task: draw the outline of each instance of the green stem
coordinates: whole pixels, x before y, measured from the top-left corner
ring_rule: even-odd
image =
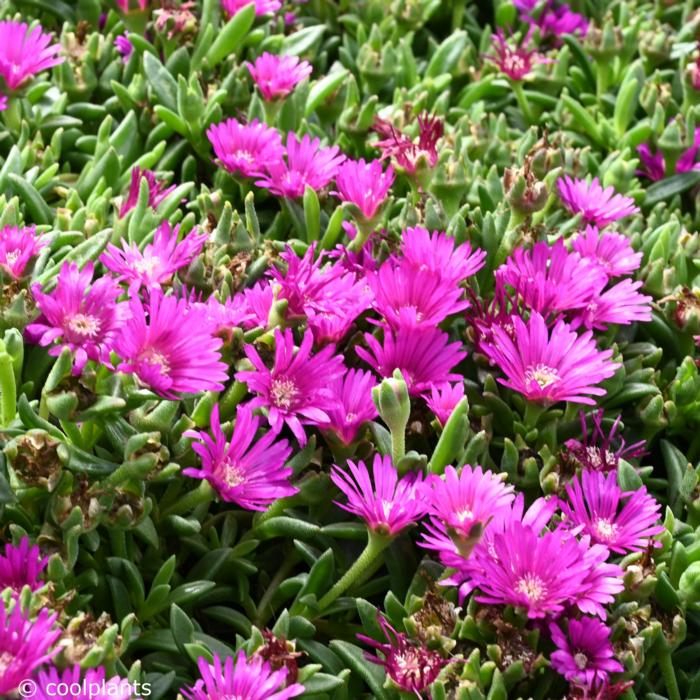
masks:
[[[466,0],[454,0],[453,6],[452,19],[452,31],[454,32],[461,28],[465,9]]]
[[[323,611],[330,605],[356,581],[368,568],[376,558],[390,543],[392,537],[368,530],[368,541],[366,547],[350,568],[320,600],[318,604],[319,610]]]
[[[2,112],[3,121],[10,132],[15,133],[20,133],[22,117],[21,114],[21,105],[19,97],[9,97],[7,108]]]
[[[162,516],[175,515],[179,515],[189,512],[199,505],[213,500],[215,494],[213,489],[207,480],[202,480],[200,484],[197,488],[178,500],[171,506],[163,511]]]
[[[527,124],[531,124],[535,122],[534,116],[529,102],[525,94],[522,84],[513,80],[512,84],[516,99],[525,120]]]
[[[272,126],[276,125],[278,115],[282,104],[282,100],[263,100],[265,114],[265,118],[267,125]]]
[[[609,68],[607,64],[601,61],[596,61],[596,93],[599,100],[604,96],[608,88],[609,80]]]
[[[15,417],[17,396],[16,395],[16,387],[12,357],[7,353],[3,351],[0,354],[0,427],[7,427]],[[4,350],[4,344],[1,340],[2,346],[2,350]]]
[[[405,430],[391,430],[391,441],[392,459],[394,466],[398,465],[399,461],[405,454]]]
[[[676,678],[671,657],[671,653],[668,649],[664,649],[657,654],[657,662],[661,671],[668,695],[669,700],[681,700],[681,697]]]
[[[367,222],[362,219],[356,217],[357,228],[357,232],[354,239],[347,246],[349,251],[357,253],[361,251],[372,232],[372,226]]]

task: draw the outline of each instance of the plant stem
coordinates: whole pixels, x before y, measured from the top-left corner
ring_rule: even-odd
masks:
[[[657,654],[657,662],[661,671],[668,694],[669,700],[681,700],[681,696],[679,690],[671,657],[671,653],[668,649],[664,649]]]
[[[392,538],[388,536],[370,530],[368,533],[368,539],[366,547],[350,568],[320,600],[318,604],[319,610],[323,611],[351,586],[363,574],[376,558],[389,544]]]
[[[12,358],[7,352],[4,352],[4,344],[1,340],[2,346],[0,353],[0,427],[7,427],[14,418],[16,411],[16,386]]]
[[[532,110],[521,83],[513,80],[512,84],[516,99],[524,118],[528,125],[534,123],[535,119]]]
[[[391,441],[392,461],[394,466],[398,465],[399,461],[405,454],[405,430],[391,430]]]
[[[271,604],[272,599],[281,584],[294,567],[299,560],[300,556],[295,549],[288,554],[270,582],[259,602],[256,612],[256,626],[263,627],[273,613],[274,609]]]

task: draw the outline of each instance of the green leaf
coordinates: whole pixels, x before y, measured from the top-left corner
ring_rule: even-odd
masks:
[[[170,611],[170,627],[176,644],[182,653],[186,654],[185,646],[193,642],[194,626],[189,615],[182,610],[177,604],[172,604]]]
[[[341,70],[330,73],[320,80],[316,82],[310,89],[307,98],[305,108],[305,116],[309,116],[334,93],[338,90],[348,75],[347,69],[341,69]]]
[[[248,33],[252,25],[255,18],[255,3],[250,3],[237,12],[228,22],[221,31],[209,49],[206,55],[207,61],[211,67],[215,67],[228,56],[234,54],[244,38]]]
[[[361,678],[362,678],[373,693],[373,697],[379,700],[387,700],[387,696],[383,687],[385,676],[384,671],[377,665],[368,663],[363,654],[362,650],[355,645],[341,640],[331,640],[330,645],[331,649]]]
[[[633,466],[624,460],[620,460],[618,468],[618,484],[623,491],[633,491],[637,490],[643,486],[642,480]]]
[[[280,53],[290,55],[301,55],[313,47],[319,45],[322,37],[326,29],[326,25],[314,25],[300,30],[293,33],[284,39]]]
[[[682,192],[700,183],[700,171],[696,170],[692,170],[687,172],[676,174],[654,183],[646,190],[645,205],[650,206],[658,202],[668,200],[673,196]]]
[[[318,240],[320,232],[320,207],[318,197],[314,189],[306,184],[303,200],[303,206],[306,229],[306,239],[308,243]]]
[[[144,70],[147,79],[152,88],[159,103],[173,112],[177,112],[177,84],[174,78],[158,59],[150,53],[145,53],[143,58]]]

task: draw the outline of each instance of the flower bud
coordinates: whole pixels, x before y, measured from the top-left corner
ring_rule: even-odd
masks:
[[[402,376],[400,370],[396,369],[392,378],[386,378],[372,390],[372,397],[379,414],[392,433],[404,433],[409,419],[411,406],[407,385]]]

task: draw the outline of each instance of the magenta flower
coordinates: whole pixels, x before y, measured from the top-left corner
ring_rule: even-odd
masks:
[[[372,471],[373,479],[363,461],[356,463],[348,460],[349,473],[336,465],[331,469],[331,480],[344,493],[348,500],[347,506],[335,501],[339,507],[362,518],[370,529],[381,534],[394,536],[407,527],[415,524],[426,512],[427,506],[422,497],[423,478],[415,473],[410,473],[400,479],[390,457],[375,454]]]
[[[320,190],[336,177],[339,167],[346,158],[340,153],[338,147],[322,148],[318,138],[311,139],[307,134],[299,141],[293,132],[288,132],[286,149],[286,161],[280,160],[265,163],[265,172],[255,184],[268,189],[275,195],[291,198],[303,196],[306,185],[315,190]]]
[[[258,327],[267,328],[270,313],[274,299],[274,292],[271,284],[267,281],[260,281],[250,288],[242,291],[233,298],[234,303],[239,303],[242,307],[248,317],[242,321],[242,325],[248,329]]]
[[[514,489],[512,485],[506,485],[499,476],[478,466],[465,465],[458,474],[454,467],[448,465],[442,478],[433,475],[426,482],[424,494],[430,516],[430,522],[425,524],[426,530],[421,546],[436,551],[446,566],[457,567],[467,558],[492,519],[503,515],[509,511],[514,498]]]
[[[344,337],[357,317],[369,307],[372,295],[367,283],[353,271],[349,271],[341,264],[326,264],[326,256],[322,254],[315,260],[316,245],[311,245],[301,259],[289,248],[280,255],[280,259],[286,263],[286,271],[274,268],[268,273],[274,278],[277,289],[277,298],[288,302],[288,317],[306,318],[317,343],[337,342]]]
[[[483,58],[494,63],[502,73],[512,80],[518,82],[524,80],[533,70],[538,63],[551,63],[552,61],[544,57],[535,50],[531,50],[527,48],[530,42],[532,32],[530,31],[519,46],[514,48],[507,43],[503,32],[501,28],[492,36],[493,46],[496,55],[485,54]]]
[[[0,111],[4,111],[7,109],[8,105],[8,99],[6,95],[0,94]]]
[[[653,181],[658,181],[668,176],[700,169],[700,162],[696,162],[698,151],[700,147],[700,127],[697,127],[694,132],[694,137],[692,145],[685,151],[681,155],[678,159],[672,172],[666,163],[663,154],[659,151],[653,152],[649,144],[642,144],[637,147],[637,151],[641,162],[641,167],[637,174],[645,176]]]
[[[464,396],[464,382],[459,382],[452,385],[448,382],[430,386],[430,394],[424,393],[423,396],[429,409],[433,412],[440,423],[444,426],[451,415],[454,409]]]
[[[124,34],[119,36],[115,38],[114,44],[121,56],[124,63],[128,62],[129,59],[133,53],[134,48],[128,37],[126,31]]]
[[[606,330],[609,324],[629,325],[634,322],[649,322],[651,318],[651,305],[652,297],[640,294],[637,290],[644,284],[641,280],[634,282],[630,279],[625,279],[593,298],[584,309],[577,310],[572,320],[572,328],[577,328],[581,323],[588,329]]]
[[[9,542],[5,544],[4,555],[0,555],[0,591],[8,587],[17,593],[26,585],[34,591],[43,585],[39,578],[41,573],[48,563],[48,559],[41,557],[39,547],[35,545],[30,545],[29,539],[25,536],[17,547]]]
[[[624,572],[622,568],[616,564],[607,562],[611,554],[608,548],[600,544],[591,544],[591,539],[589,535],[584,535],[577,544],[582,558],[586,566],[586,575],[582,578],[580,589],[574,596],[571,602],[584,614],[596,615],[602,619],[606,619],[606,612],[604,606],[614,602],[615,596],[624,589],[623,576]],[[561,529],[562,533],[565,537],[568,531]]]
[[[598,265],[567,251],[560,239],[551,246],[544,242],[536,243],[531,250],[517,248],[506,262],[496,270],[497,294],[508,285],[522,300],[527,307],[543,314],[556,313],[560,311],[585,307],[593,297],[601,291],[607,282],[607,276]]]
[[[307,329],[299,348],[295,349],[293,335],[291,329],[280,330],[275,328],[275,351],[273,369],[268,369],[255,348],[249,344],[244,346],[244,350],[255,369],[248,371],[241,371],[236,374],[236,380],[247,382],[249,390],[259,395],[250,402],[251,408],[264,407],[267,411],[267,418],[274,432],[279,432],[286,422],[302,447],[307,440],[303,425],[327,426],[330,420],[328,413],[336,404],[331,387],[336,378],[344,372],[343,358],[334,354],[336,348],[330,344],[314,355],[311,354],[313,339],[312,333]]]
[[[581,411],[580,416],[583,440],[570,439],[566,441],[565,446],[569,454],[585,469],[596,471],[608,472],[617,470],[620,459],[629,459],[639,457],[645,454],[645,440],[639,441],[628,446],[623,438],[616,434],[621,421],[621,415],[616,418],[609,432],[606,435],[602,425],[604,411],[601,409],[592,414],[593,428],[590,435],[588,431],[585,412]]]
[[[118,7],[124,12],[130,12],[130,5],[135,5],[135,9],[143,11],[147,8],[149,0],[116,0]]]
[[[147,305],[138,297],[133,297],[129,303],[131,317],[123,328],[114,345],[115,352],[124,360],[118,367],[118,371],[136,374],[140,381],[164,398],[175,399],[179,394],[222,390],[228,377],[226,364],[222,362],[219,350],[223,341],[211,334],[211,327],[202,311],[189,308],[188,300],[171,296],[165,297],[159,289],[151,292]]]
[[[135,243],[129,244],[124,240],[121,241],[122,249],[110,243],[106,252],[101,255],[100,260],[107,268],[118,276],[117,280],[128,282],[131,295],[135,295],[142,286],[148,289],[158,288],[162,285],[169,283],[177,270],[190,264],[195,257],[200,253],[208,235],[194,230],[189,233],[178,243],[179,225],[172,227],[168,221],[163,221],[156,231],[152,243],[147,243],[142,252]]]
[[[235,119],[231,118],[217,124],[211,125],[207,131],[207,136],[213,147],[216,156],[226,170],[231,173],[238,172],[245,177],[252,177],[260,175],[268,164],[282,162],[284,151],[279,132],[256,119],[248,124],[243,124]]]
[[[632,198],[617,194],[612,186],[603,189],[597,177],[590,182],[583,179],[574,179],[569,176],[564,176],[557,181],[557,185],[562,202],[567,209],[574,214],[580,213],[585,221],[602,228],[620,219],[634,214],[640,211]]]
[[[142,170],[140,167],[136,166],[131,169],[131,180],[128,194],[119,211],[119,218],[125,217],[127,213],[136,207],[139,195],[141,179],[145,178],[149,188],[149,198],[148,203],[151,208],[156,209],[177,186],[166,187],[164,182],[158,179],[153,171],[147,170]]]
[[[287,440],[278,440],[274,433],[268,432],[253,444],[261,419],[253,414],[249,405],[239,405],[232,437],[229,443],[221,430],[219,418],[219,408],[216,404],[211,414],[210,423],[213,439],[205,432],[189,430],[182,435],[200,441],[192,445],[193,450],[201,457],[202,469],[186,468],[182,474],[196,478],[207,479],[216,490],[223,501],[236,503],[244,509],[264,511],[275,500],[299,492],[288,482],[293,470],[284,466],[292,451]]]
[[[605,396],[605,390],[595,385],[614,374],[620,364],[611,360],[612,350],[598,351],[590,330],[579,336],[563,321],[557,321],[550,334],[540,313],[533,312],[526,324],[520,317],[513,316],[514,338],[497,325],[492,328],[493,341],[480,343],[482,350],[506,375],[506,379],[498,378],[500,383],[522,394],[529,400],[547,404],[563,401],[588,404],[595,404],[591,396]]]
[[[282,5],[280,0],[253,0],[255,7],[255,13],[259,16],[273,13],[280,9]],[[251,0],[221,0],[222,7],[227,14],[232,17],[243,8],[251,2]]]
[[[4,603],[0,602],[0,693],[4,696],[15,691],[23,680],[31,678],[34,670],[50,660],[59,649],[50,649],[61,634],[60,628],[53,626],[59,616],[55,613],[50,615],[46,608],[41,610],[35,620],[29,619],[16,599],[12,612],[8,613]]]
[[[57,44],[51,44],[52,37],[39,26],[30,29],[29,24],[16,21],[5,20],[0,22],[0,75],[4,80],[9,90],[13,91],[20,87],[25,81],[39,73],[63,62],[65,58],[58,56],[61,47]]]
[[[569,526],[589,535],[594,542],[604,545],[613,552],[620,553],[645,550],[649,546],[651,538],[664,531],[663,525],[658,524],[661,505],[642,487],[636,491],[623,493],[617,483],[617,476],[614,472],[606,475],[598,471],[583,470],[580,477],[576,477],[565,487],[571,505],[563,502],[561,507]]]
[[[568,631],[566,635],[557,624],[550,623],[549,627],[553,641],[558,649],[550,655],[551,666],[569,681],[592,688],[608,681],[609,673],[623,672],[623,666],[615,659],[612,645],[610,641],[611,630],[603,623],[595,618],[584,617],[578,620],[572,618],[568,619]]]
[[[529,618],[539,618],[560,613],[582,590],[581,582],[588,572],[588,565],[582,556],[579,544],[575,539],[557,531],[547,531],[541,536],[532,528],[514,520],[504,531],[493,536],[493,555],[478,547],[473,550],[474,565],[471,572],[475,587],[480,590],[475,599],[480,602],[492,604],[508,604],[525,609]]]
[[[122,291],[113,279],[105,276],[92,282],[94,267],[89,261],[81,271],[75,263],[64,263],[58,275],[56,287],[48,294],[43,293],[39,284],[33,286],[33,295],[41,314],[25,331],[30,340],[44,347],[50,346],[49,355],[58,356],[65,347],[75,352],[73,373],[78,376],[89,359],[110,365],[109,355],[122,328],[126,314],[126,305],[116,302]]]
[[[286,667],[273,671],[269,663],[256,655],[248,659],[244,651],[240,650],[235,657],[228,656],[223,662],[218,655],[214,656],[212,665],[204,658],[199,659],[198,666],[201,677],[192,688],[182,689],[180,691],[187,700],[229,700],[233,698],[244,698],[248,700],[287,700],[304,692],[304,686],[297,683],[290,684],[285,687],[288,673]]]
[[[467,356],[459,342],[450,343],[448,335],[436,328],[414,328],[403,326],[394,332],[388,329],[384,331],[383,345],[370,333],[365,333],[365,340],[370,349],[356,348],[357,354],[371,366],[383,377],[391,377],[395,369],[400,370],[412,395],[418,395],[427,390],[434,384],[462,379],[461,374],[450,371]]]
[[[339,191],[331,193],[343,201],[353,204],[367,221],[372,220],[385,202],[389,191],[394,181],[394,171],[391,165],[383,173],[381,161],[375,160],[366,163],[363,158],[358,161],[347,159],[339,168],[336,178],[336,185]]]
[[[429,649],[423,645],[412,643],[406,635],[395,630],[381,614],[377,614],[377,620],[388,643],[381,643],[365,635],[357,634],[357,638],[382,654],[382,659],[370,653],[365,653],[365,657],[368,661],[382,666],[391,680],[403,691],[422,697],[423,691],[428,689],[437,678],[443,667],[448,664],[449,660],[443,659],[438,652]]]
[[[115,676],[108,679],[105,678],[105,669],[101,667],[90,669],[82,673],[79,664],[61,671],[53,667],[46,670],[41,670],[36,680],[36,691],[31,697],[35,700],[55,700],[58,683],[70,689],[70,700],[130,700],[134,697],[133,693],[134,688],[128,679]]]
[[[24,227],[6,226],[0,229],[0,270],[16,280],[22,277],[29,262],[46,244],[41,238],[37,238],[35,226]]]
[[[480,249],[472,250],[469,241],[459,245],[456,240],[445,233],[436,231],[430,232],[423,227],[407,228],[402,234],[401,251],[402,256],[401,260],[419,270],[426,270],[440,277],[446,282],[457,284],[476,273],[483,267],[486,256],[486,252]]]
[[[383,317],[392,329],[397,329],[402,325],[416,327],[435,326],[449,316],[464,310],[470,305],[463,297],[463,290],[453,282],[444,280],[437,275],[424,271],[416,270],[413,266],[387,261],[374,273],[368,274],[366,280],[374,295],[374,307]]]
[[[642,253],[634,251],[626,237],[620,233],[612,232],[601,232],[594,226],[588,225],[584,232],[577,234],[572,243],[572,247],[582,258],[593,261],[602,267],[609,278],[630,274],[637,270],[641,266]]]
[[[278,56],[265,52],[256,59],[254,64],[246,61],[247,68],[265,100],[269,101],[285,97],[291,93],[296,85],[311,75],[312,67],[307,61],[300,60],[297,56],[286,55]]]
[[[382,159],[393,157],[400,168],[411,175],[415,174],[419,161],[425,161],[432,168],[436,165],[438,158],[437,143],[444,134],[444,121],[438,117],[430,116],[427,112],[417,117],[418,131],[418,138],[416,142],[398,130],[390,123],[380,118],[375,118],[373,129],[383,138],[373,145],[382,151]]]
[[[354,442],[360,429],[363,424],[374,419],[377,415],[377,410],[372,399],[372,388],[376,385],[377,381],[372,373],[353,369],[340,376],[336,377],[331,386],[332,393],[335,400],[335,406],[327,411],[330,422],[326,429],[332,431],[343,444],[348,445]]]

